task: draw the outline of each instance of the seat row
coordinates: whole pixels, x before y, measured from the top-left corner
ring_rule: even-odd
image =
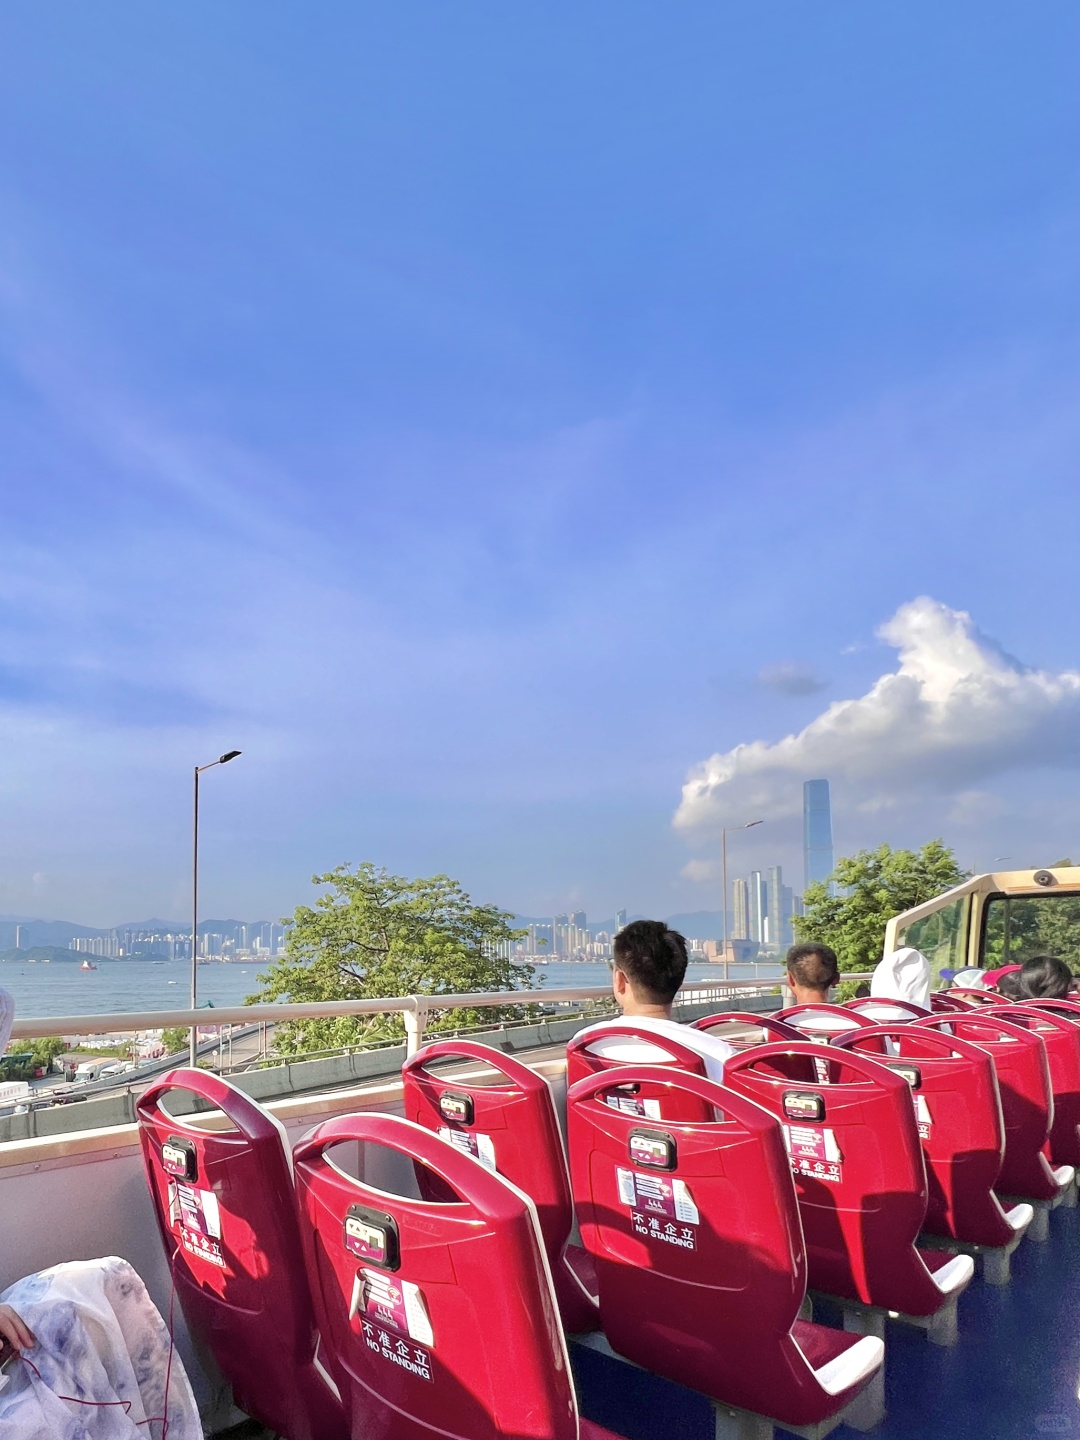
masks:
[[[317,1128],[291,1152],[278,1121],[230,1083],[204,1072],[176,1070],[146,1091],[138,1104],[146,1171],[175,1285],[193,1336],[215,1357],[244,1409],[289,1440],[377,1435],[402,1440],[438,1433],[475,1440],[527,1434],[535,1440],[610,1440],[609,1433],[579,1418],[563,1335],[599,1330],[619,1356],[707,1395],[731,1416],[756,1415],[817,1436],[839,1420],[870,1425],[880,1410],[883,1326],[859,1336],[806,1319],[807,1288],[876,1313],[898,1312],[947,1342],[955,1326],[956,1299],[972,1276],[971,1252],[998,1258],[992,1279],[1035,1215],[1075,1193],[1071,1168],[1080,1149],[1080,1005],[996,1006],[979,999],[934,1016],[896,1001],[793,1008],[774,1017],[722,1014],[697,1023],[737,1043],[722,1086],[704,1077],[698,1053],[645,1031],[636,1036],[660,1048],[649,1064],[611,1065],[585,1035],[568,1047],[567,1154],[548,1083],[519,1062],[468,1040],[431,1044],[403,1067],[404,1115],[345,1115]],[[221,1121],[176,1114],[177,1093],[220,1111]]]

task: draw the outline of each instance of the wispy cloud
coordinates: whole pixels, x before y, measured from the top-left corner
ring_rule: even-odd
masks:
[[[783,662],[763,667],[759,672],[757,678],[759,684],[778,693],[794,697],[800,697],[818,693],[827,688],[829,682],[819,675],[812,667],[796,662]]]

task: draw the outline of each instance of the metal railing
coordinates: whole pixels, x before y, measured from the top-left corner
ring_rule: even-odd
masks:
[[[407,1052],[412,1055],[423,1045],[427,1018],[434,1012],[538,1006],[544,1018],[592,1003],[613,1000],[610,986],[568,987],[552,989],[404,996],[351,1001],[259,1004],[207,1008],[45,1017],[16,1017],[12,1032],[13,1038],[71,1035],[121,1034],[178,1027],[207,1028],[232,1025],[275,1024],[291,1021],[400,1014],[405,1025]],[[688,982],[675,999],[680,1004],[719,1003],[737,996],[764,995],[778,990],[782,980],[717,980]],[[843,978],[858,980],[868,977],[851,975]]]

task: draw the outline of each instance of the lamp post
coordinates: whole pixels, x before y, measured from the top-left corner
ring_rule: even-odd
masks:
[[[744,830],[762,824],[762,820],[755,820],[736,827],[726,827],[722,829],[722,874],[723,896],[723,950],[725,966],[725,979],[729,979],[729,965],[727,948],[728,940],[728,891],[727,868],[727,854],[726,837],[730,830]]]
[[[194,1011],[197,1006],[197,970],[198,872],[199,806],[199,779],[203,772],[218,765],[225,764],[239,756],[242,752],[234,750],[221,755],[217,760],[201,766],[196,766],[194,770],[193,874],[192,879],[192,919],[190,1008]],[[193,1023],[189,1038],[189,1065],[195,1068],[197,1057],[197,1025]]]

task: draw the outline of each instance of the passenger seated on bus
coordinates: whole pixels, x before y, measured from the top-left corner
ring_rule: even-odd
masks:
[[[870,991],[873,998],[906,1000],[930,1010],[930,966],[924,955],[914,947],[902,947],[887,955],[879,962],[871,978]]]
[[[811,941],[796,944],[789,948],[786,958],[787,982],[796,1004],[814,1004],[829,1003],[830,991],[839,981],[839,969],[836,955],[832,948],[820,942]]]
[[[1067,964],[1060,958],[1047,955],[1038,955],[1025,960],[1019,969],[1004,975],[998,980],[996,987],[1000,993],[1008,998],[1020,1001],[1031,999],[1068,998],[1073,992],[1074,978]]]
[[[685,937],[661,921],[639,920],[631,923],[616,935],[613,944],[613,994],[622,1014],[613,1020],[601,1022],[582,1031],[578,1038],[594,1036],[609,1026],[631,1020],[635,1026],[669,1036],[703,1057],[709,1078],[723,1080],[723,1063],[737,1052],[723,1040],[670,1019],[674,998],[684,979],[688,961]],[[627,1063],[656,1063],[657,1048],[633,1037],[618,1036],[589,1048],[609,1059]]]

